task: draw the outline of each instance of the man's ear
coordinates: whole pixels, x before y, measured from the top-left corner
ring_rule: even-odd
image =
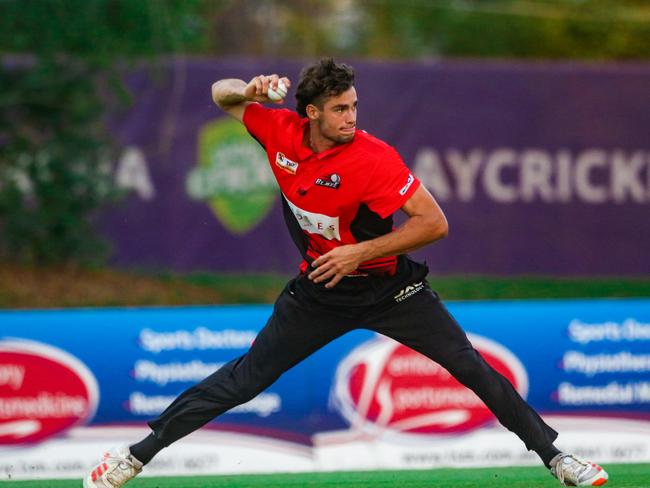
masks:
[[[307,117],[311,120],[318,120],[320,116],[320,111],[316,106],[312,104],[308,104],[305,109],[306,111]]]

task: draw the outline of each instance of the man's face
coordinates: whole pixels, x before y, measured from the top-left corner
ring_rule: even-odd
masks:
[[[317,116],[317,124],[320,134],[325,138],[337,144],[341,144],[349,142],[353,139],[355,132],[357,112],[357,97],[355,87],[351,88],[337,96],[330,97],[325,102],[322,110],[318,109],[316,112]]]

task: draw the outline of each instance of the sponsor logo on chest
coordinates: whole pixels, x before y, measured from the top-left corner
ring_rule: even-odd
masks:
[[[339,216],[333,217],[322,214],[307,211],[297,206],[284,197],[301,228],[305,231],[311,234],[319,234],[329,240],[335,239],[341,241],[339,226]]]
[[[341,178],[338,174],[334,173],[325,177],[320,177],[315,180],[315,184],[321,186],[334,189],[338,189],[340,185]]]
[[[289,159],[283,154],[281,152],[277,152],[275,162],[277,166],[286,171],[290,173],[295,175],[300,164]]]

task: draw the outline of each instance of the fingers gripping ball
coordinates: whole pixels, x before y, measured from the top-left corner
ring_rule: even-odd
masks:
[[[287,94],[287,88],[285,84],[280,80],[278,83],[277,90],[273,90],[273,88],[269,85],[267,92],[268,98],[273,101],[279,101],[285,98]]]

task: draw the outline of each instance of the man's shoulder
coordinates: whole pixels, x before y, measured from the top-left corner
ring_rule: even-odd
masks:
[[[289,125],[300,123],[301,119],[297,112],[286,108],[269,108],[255,102],[250,104],[247,108],[247,112],[253,112],[259,117],[270,118],[280,124]]]
[[[291,123],[299,123],[302,119],[298,113],[293,110],[285,108],[272,108],[268,109],[274,114],[274,116],[286,122]]]
[[[363,130],[357,130],[355,137],[355,144],[359,149],[379,154],[391,147],[389,144]]]
[[[358,130],[355,136],[355,145],[357,150],[368,156],[371,156],[378,159],[389,152],[393,153],[397,151],[389,144],[363,130]]]

